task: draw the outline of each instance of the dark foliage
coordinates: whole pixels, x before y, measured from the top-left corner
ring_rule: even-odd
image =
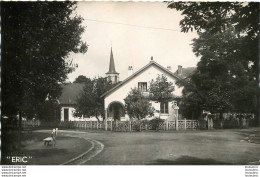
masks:
[[[74,68],[71,61],[66,61],[70,52],[79,53],[77,52],[85,53],[87,49],[87,45],[81,40],[81,35],[84,31],[84,27],[81,26],[82,18],[74,14],[76,7],[76,3],[70,2],[1,2],[2,31],[2,94],[2,115],[9,116],[13,116],[20,112],[24,117],[31,118],[35,116],[43,105],[48,93],[51,98],[57,98],[60,94],[61,89],[60,85],[66,78],[68,73],[72,72]]]
[[[257,96],[258,64],[259,16],[259,3],[229,2],[178,2],[169,4],[169,7],[181,11],[184,18],[180,21],[180,25],[183,32],[187,32],[195,30],[198,32],[199,38],[193,40],[193,50],[195,54],[201,58],[197,66],[197,71],[192,77],[178,82],[182,85],[184,85],[182,105],[185,113],[187,117],[193,116],[198,117],[203,109],[213,112],[217,112],[221,113],[226,112],[257,112]]]
[[[100,96],[112,88],[115,85],[110,82],[107,81],[107,78],[95,78],[89,82],[86,82],[83,91],[79,96],[77,100],[77,104],[76,104],[74,116],[81,117],[83,114],[85,117],[89,117],[93,116],[96,117],[98,121],[100,121],[99,119],[100,115],[104,120],[105,115],[104,108],[104,98]]]

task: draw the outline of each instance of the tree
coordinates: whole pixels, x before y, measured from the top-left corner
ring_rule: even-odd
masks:
[[[182,12],[184,19],[180,21],[180,25],[183,32],[195,30],[198,32],[199,38],[193,40],[193,50],[196,55],[202,57],[198,65],[197,71],[185,85],[183,92],[183,102],[187,108],[196,107],[200,110],[205,109],[215,112],[234,111],[256,112],[256,100],[258,71],[257,60],[258,53],[259,25],[258,21],[259,15],[259,3],[242,3],[232,2],[226,3],[218,2],[214,3],[208,2],[190,2],[186,3],[182,2],[168,4],[170,7]]]
[[[36,3],[32,2],[1,2],[2,32],[3,49],[2,60],[2,115],[13,116],[19,112],[20,122],[22,116],[26,116],[27,118],[31,118],[38,113],[40,109],[43,105],[48,94],[53,99],[57,98],[61,92],[61,88],[60,84],[67,78],[67,74],[73,71],[74,67],[72,61],[68,61],[68,57],[70,52],[79,53],[85,53],[87,49],[87,45],[81,39],[81,35],[84,31],[84,27],[81,26],[82,18],[74,14],[76,7],[76,3],[72,2],[40,2]]]
[[[79,75],[75,80],[73,83],[87,83],[91,82],[91,79],[86,77],[87,76]]]
[[[175,90],[173,84],[173,83],[167,81],[167,77],[163,75],[158,75],[158,76],[155,81],[153,79],[150,83],[149,92],[149,97],[152,101],[161,102],[168,102],[173,100],[174,98],[173,91]]]
[[[162,74],[163,75],[158,75],[158,76],[155,81],[153,79],[150,83],[149,92],[149,98],[153,101],[158,102],[162,104],[166,103],[167,104],[169,103],[167,102],[173,101],[174,97],[173,92],[175,90],[173,84],[173,83],[167,81],[167,77]],[[160,118],[161,113],[159,109],[155,111],[159,112],[159,119],[155,119],[153,122],[155,127],[156,127],[157,131],[159,130]]]
[[[216,113],[220,113],[232,111],[239,112],[256,112],[257,86],[256,88],[257,83],[252,73],[253,71],[248,62],[239,57],[241,54],[237,49],[236,45],[241,45],[241,40],[232,30],[228,30],[220,34],[215,34],[213,35],[207,32],[201,33],[198,39],[193,39],[193,50],[197,56],[201,56],[201,59],[198,63],[197,72],[189,79],[179,81],[179,84],[184,85],[183,94],[183,102],[184,112],[190,116],[196,114],[197,118],[199,116],[198,112],[194,109],[198,109],[201,113],[203,109]]]
[[[192,119],[196,119],[200,116],[203,109],[202,107],[203,103],[203,96],[199,89],[198,90],[192,78],[196,73],[197,75],[197,71],[195,69],[195,73],[192,75],[188,77],[177,81],[176,83],[179,87],[183,86],[182,95],[182,97],[178,97],[177,100],[179,104],[179,112],[181,112],[184,117],[187,117]]]
[[[125,108],[130,118],[136,118],[139,120],[140,120],[150,115],[151,116],[153,115],[154,109],[149,101],[149,99],[145,98],[143,94],[137,89],[131,89],[131,91],[130,92],[124,100],[125,102]]]
[[[90,82],[86,82],[82,93],[78,97],[75,109],[74,116],[80,117],[83,115],[89,117],[93,116],[97,118],[98,122],[99,120],[100,115],[104,121],[105,116],[104,107],[104,101],[103,97],[101,97],[102,94],[109,90],[115,85],[111,83],[111,81],[107,82],[107,78],[95,78]]]
[[[257,82],[254,72],[253,68],[250,66],[250,62],[244,58],[244,52],[238,49],[242,48],[243,42],[243,38],[239,37],[235,31],[231,26],[230,29],[226,29],[223,33],[219,33],[212,35],[207,32],[200,34],[199,38],[193,40],[193,50],[197,56],[201,56],[201,60],[198,64],[198,70],[201,74],[197,74],[197,78],[201,77],[197,85],[203,85],[207,84],[207,88],[203,89],[207,94],[209,106],[215,107],[209,103],[214,103],[214,99],[216,101],[215,103],[223,107],[223,111],[256,112],[256,108]],[[236,102],[237,99],[244,100],[248,100],[246,101]],[[203,81],[202,79],[207,80],[209,81]],[[250,103],[250,110],[248,103]]]
[[[256,38],[259,34],[259,25],[258,21],[259,17],[259,3],[253,2],[246,2],[248,3],[240,2],[181,2],[172,2],[168,4],[168,8],[172,8],[182,12],[182,15],[185,17],[180,21],[180,25],[183,32],[186,32],[195,30],[199,32],[206,30],[212,34],[225,30],[228,25],[233,25],[236,31],[240,33],[246,32],[245,36]]]
[[[221,34],[226,31],[229,31],[231,25],[233,28],[233,32],[236,33],[236,37],[240,39],[240,43],[234,43],[236,42],[227,45],[230,46],[234,45],[235,51],[240,51],[241,55],[238,55],[238,58],[242,58],[246,61],[252,63],[252,71],[253,77],[258,78],[258,61],[259,27],[259,14],[260,10],[259,6],[260,4],[255,2],[246,2],[248,3],[240,2],[177,2],[175,3],[170,3],[168,7],[176,9],[177,11],[181,11],[184,18],[180,22],[181,29],[183,32],[187,32],[195,30],[200,33],[206,32],[210,35],[217,34]]]
[[[46,99],[46,100],[37,111],[36,117],[34,118],[39,118],[40,120],[53,121],[59,121],[60,119],[60,114],[61,106],[59,105],[57,100],[55,99],[49,98],[51,99]]]

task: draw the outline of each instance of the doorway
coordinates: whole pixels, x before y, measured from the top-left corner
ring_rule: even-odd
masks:
[[[69,116],[68,113],[69,109],[67,108],[65,109],[64,110],[64,121],[68,121],[69,120]]]
[[[113,120],[118,120],[120,121],[122,116],[123,118],[125,113],[123,104],[119,102],[112,102],[109,106],[108,111],[109,109],[108,115],[110,118],[111,116]]]

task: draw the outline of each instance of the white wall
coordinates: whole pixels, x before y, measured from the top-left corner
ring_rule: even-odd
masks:
[[[149,82],[153,79],[155,80],[158,76],[159,75],[164,74],[167,78],[168,82],[172,82],[175,87],[175,91],[173,93],[178,96],[181,96],[182,88],[180,88],[174,83],[178,80],[171,76],[166,72],[163,71],[157,67],[156,67],[153,65],[150,66],[150,67],[141,73],[136,77],[133,78],[129,81],[123,85],[118,88],[113,92],[108,95],[106,95],[105,100],[105,108],[108,108],[108,106],[111,102],[115,101],[119,101],[124,104],[124,100],[132,88],[138,87],[138,82],[147,82],[147,85],[149,89]]]
[[[125,104],[124,100],[132,88],[137,88],[138,86],[138,82],[147,82],[147,86],[149,89],[149,82],[153,79],[155,80],[158,76],[159,75],[163,74],[167,77],[167,81],[170,82],[172,82],[175,87],[175,91],[173,93],[178,96],[181,96],[182,90],[184,88],[180,88],[174,83],[178,80],[166,72],[153,65],[151,65],[145,70],[141,73],[135,77],[128,81],[118,88],[111,93],[105,96],[105,109],[107,109],[109,104],[114,101],[118,101],[124,104]],[[156,108],[154,109],[160,110],[160,104],[158,103],[153,103],[153,106]],[[174,112],[170,109],[172,106],[172,104],[170,102],[169,105],[169,114],[171,114]]]
[[[68,116],[69,122],[70,120],[73,121],[75,119],[73,115],[73,112],[76,110],[72,107],[66,106],[67,107],[62,107],[61,110],[61,121],[64,121],[64,109],[68,109],[68,114],[69,118]]]
[[[64,121],[64,109],[69,109],[68,111],[69,121],[96,121],[98,120],[94,117],[88,117],[90,118],[84,117],[85,118],[79,117],[74,117],[73,114],[75,110],[75,108],[70,106],[65,106],[61,108],[61,121]],[[100,117],[99,119],[102,120],[104,120]]]

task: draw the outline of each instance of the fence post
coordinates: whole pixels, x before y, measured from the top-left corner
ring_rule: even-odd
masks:
[[[115,131],[119,130],[118,129],[118,125],[117,127],[118,123],[116,118],[115,123]]]
[[[129,130],[131,133],[131,121],[129,119]]]
[[[107,109],[105,109],[105,131],[107,131]]]
[[[91,121],[91,125],[90,129],[94,128],[93,127],[93,123],[91,119],[90,123]]]
[[[168,130],[168,117],[166,120],[166,130]]]
[[[176,130],[178,130],[178,120],[177,118],[175,124],[176,122]]]
[[[112,119],[111,117],[111,132],[113,130]]]
[[[184,130],[186,130],[186,124],[187,122],[185,117],[184,122]]]

